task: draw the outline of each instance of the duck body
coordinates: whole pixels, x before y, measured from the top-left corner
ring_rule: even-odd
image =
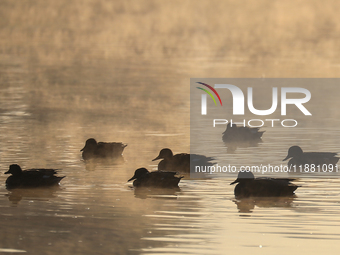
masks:
[[[170,149],[166,148],[165,148],[160,151],[160,152],[158,156],[154,159],[152,161],[163,159],[159,162],[158,166],[158,170],[172,171],[176,171],[184,173],[190,173],[190,163],[195,164],[193,165],[207,166],[211,166],[215,164],[212,161],[215,159],[212,157],[207,157],[203,155],[193,154],[182,153],[173,155],[173,153]]]
[[[295,191],[299,186],[296,185],[290,182],[295,179],[287,178],[255,178],[251,172],[240,172],[237,179],[230,185],[238,183],[234,190],[234,194],[236,198],[262,197],[284,197],[293,196]]]
[[[120,142],[109,142],[111,143],[105,142],[98,142],[93,138],[91,138],[87,140],[85,145],[83,149],[81,149],[83,159],[86,160],[94,158],[112,158],[121,157],[124,149],[127,145]]]
[[[254,127],[255,128],[241,126],[243,127],[237,127],[236,124],[231,125],[229,122],[226,129],[222,134],[223,134],[222,139],[225,143],[234,142],[247,142],[256,141],[260,142],[262,136],[265,131],[259,131],[260,128]]]
[[[147,187],[168,188],[178,188],[178,184],[180,181],[182,177],[176,177],[177,172],[160,171],[156,171],[150,172],[145,168],[140,168],[135,171],[135,172],[134,176],[127,181],[131,181],[134,180],[133,184],[135,188],[136,187]]]
[[[301,148],[298,146],[291,146],[288,151],[288,155],[287,156],[283,161],[290,159],[288,163],[288,167],[297,166],[311,165],[320,166],[324,165],[328,166],[330,165],[335,166],[339,160],[338,156],[337,158],[337,153],[325,152],[303,152]]]
[[[4,174],[13,174],[7,178],[6,182],[6,186],[8,189],[15,188],[38,187],[44,187],[57,185],[66,176],[60,177],[54,175],[58,172],[54,169],[31,169],[23,171],[20,166],[16,164],[11,164],[9,170]]]

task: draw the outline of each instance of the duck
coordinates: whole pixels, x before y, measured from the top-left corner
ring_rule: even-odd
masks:
[[[291,146],[288,150],[288,155],[282,160],[285,161],[289,159],[290,159],[288,163],[288,167],[306,165],[310,165],[314,164],[316,166],[320,166],[325,165],[330,168],[330,165],[335,166],[339,160],[338,156],[337,158],[337,153],[327,152],[303,152],[303,151],[300,146],[295,145]]]
[[[243,171],[238,173],[238,176],[236,180],[229,185],[232,185],[238,183],[235,187],[234,194],[237,199],[241,198],[258,197],[285,197],[294,196],[296,188],[300,187],[292,183],[290,183],[296,179],[286,178],[255,178],[253,173],[249,171]]]
[[[159,153],[159,155],[154,159],[151,161],[155,161],[161,159],[163,159],[159,162],[158,166],[158,170],[172,171],[176,171],[182,173],[190,173],[190,163],[193,163],[194,165],[207,166],[211,166],[215,164],[215,163],[211,162],[215,159],[212,157],[208,157],[203,155],[193,154],[182,153],[174,155],[171,149],[167,148],[163,148]]]
[[[156,171],[150,172],[145,168],[140,168],[136,170],[135,171],[134,176],[128,180],[128,182],[134,180],[133,185],[135,187],[146,187],[167,188],[178,188],[178,184],[182,178],[182,176],[176,178],[177,172],[161,171]]]
[[[122,154],[124,149],[127,145],[120,142],[98,142],[93,138],[89,138],[86,142],[84,148],[81,149],[83,159],[86,160],[94,158],[111,158],[122,157]]]
[[[255,141],[259,142],[263,139],[260,139],[265,131],[259,131],[260,128],[256,127],[251,127],[243,126],[239,127],[235,124],[232,124],[229,122],[226,129],[222,134],[223,134],[222,138],[223,142],[227,143],[232,142],[250,142]]]
[[[55,169],[36,169],[22,170],[20,166],[16,164],[9,165],[9,170],[4,174],[11,174],[6,181],[6,185],[7,189],[16,188],[39,187],[44,187],[58,185],[65,176],[60,177],[56,176],[57,170]]]

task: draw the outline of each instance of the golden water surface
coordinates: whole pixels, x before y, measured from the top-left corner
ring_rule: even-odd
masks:
[[[153,170],[158,166],[151,160],[158,155],[160,149],[167,147],[178,153],[190,151],[190,77],[243,77],[330,78],[340,76],[340,3],[332,0],[321,1],[313,0],[282,1],[264,0],[257,1],[153,0],[133,1],[105,0],[45,1],[37,0],[23,1],[1,0],[0,8],[0,253],[57,254],[302,254],[338,254],[340,247],[340,182],[338,177],[298,179],[295,183],[299,185],[295,198],[269,199],[238,201],[234,199],[233,186],[228,185],[236,178],[182,179],[179,191],[161,191],[141,193],[133,189],[127,181],[140,166]],[[207,147],[207,153],[221,159],[233,158],[244,164],[261,163],[264,157],[268,162],[280,163],[290,146],[297,143],[307,150],[339,152],[339,104],[337,99],[338,89],[317,96],[329,97],[332,104],[330,117],[321,126],[318,121],[292,132],[278,128],[266,131],[261,144],[255,148],[238,148],[233,154],[229,154],[223,143],[216,147]],[[57,189],[25,190],[6,190],[4,173],[10,164],[19,164],[25,169],[37,167],[60,169],[58,174],[65,177]],[[86,165],[81,159],[81,148],[90,136],[102,141],[123,142],[128,144],[124,152],[125,163]],[[322,105],[312,106],[322,112]]]

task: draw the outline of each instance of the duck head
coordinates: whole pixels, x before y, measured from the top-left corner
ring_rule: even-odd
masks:
[[[252,172],[248,171],[241,171],[243,172],[239,172],[238,175],[237,179],[234,182],[230,183],[230,185],[241,182],[247,180],[254,180],[255,178]]]
[[[97,141],[93,138],[91,138],[87,140],[83,149],[79,150],[82,151],[84,151],[85,148],[95,148],[97,145]]]
[[[303,153],[302,149],[298,146],[291,146],[288,151],[288,154],[286,158],[282,160],[284,161],[290,158],[295,157],[299,157],[303,155]]]
[[[132,180],[140,178],[148,174],[150,172],[145,168],[140,168],[136,170],[133,177],[128,180],[128,182]]]
[[[173,153],[172,153],[171,149],[167,148],[165,148],[161,150],[159,154],[156,158],[151,161],[153,161],[161,159],[171,159],[173,157]]]
[[[11,164],[13,165],[10,165],[9,169],[6,173],[5,171],[5,174],[13,174],[11,175],[16,176],[21,175],[22,171],[21,167],[20,166],[16,164]]]

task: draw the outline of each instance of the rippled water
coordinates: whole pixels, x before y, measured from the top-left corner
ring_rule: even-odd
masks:
[[[175,153],[190,152],[190,107],[189,86],[192,77],[338,77],[339,52],[336,34],[338,30],[338,3],[330,1],[328,6],[315,1],[259,1],[253,4],[243,1],[142,1],[60,1],[1,1],[0,54],[0,167],[3,174],[10,164],[19,164],[25,169],[37,167],[58,168],[60,176],[66,176],[57,189],[6,190],[5,181],[8,176],[0,173],[0,253],[63,254],[271,254],[297,253],[302,254],[336,254],[339,249],[340,231],[339,215],[340,181],[337,176],[300,178],[295,181],[299,186],[295,198],[235,200],[231,183],[236,176],[214,176],[204,179],[181,179],[180,190],[154,190],[147,192],[137,192],[127,181],[138,167],[146,167],[150,170],[156,169],[156,163],[151,161],[163,147],[170,147]],[[220,161],[232,161],[238,164],[281,163],[290,145],[298,143],[307,151],[313,150],[339,152],[337,91],[324,93],[331,103],[330,117],[298,128],[293,132],[278,128],[265,131],[262,142],[256,147],[237,148],[232,154],[222,142],[217,146],[206,145],[206,154]],[[89,136],[101,141],[120,141],[128,144],[124,152],[124,162],[120,164],[102,163],[87,165],[81,160],[81,149]],[[222,134],[216,133],[211,136],[221,140]],[[314,109],[322,109],[322,105],[314,105]]]

